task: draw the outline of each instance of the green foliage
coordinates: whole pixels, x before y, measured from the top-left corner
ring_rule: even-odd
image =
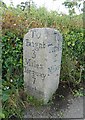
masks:
[[[23,39],[24,35],[30,28],[41,27],[49,27],[57,29],[62,33],[63,37],[63,49],[62,58],[61,75],[61,79],[60,77],[61,82],[68,81],[66,82],[71,82],[75,85],[79,86],[85,77],[83,73],[84,69],[85,53],[85,43],[83,37],[83,24],[82,20],[83,16],[82,14],[73,16],[71,19],[69,15],[60,15],[55,11],[48,12],[44,7],[38,8],[37,9],[35,5],[30,5],[30,10],[26,9],[22,10],[21,5],[16,7],[10,7],[3,6],[2,9],[2,58],[3,61],[2,66],[2,91],[3,95],[2,96],[3,110],[3,114],[0,113],[0,116],[2,116],[2,118],[8,118],[12,115],[16,114],[19,118],[23,117],[21,115],[24,106],[24,101],[20,99],[22,95],[20,92],[21,88],[23,91],[23,58],[22,60],[23,54]],[[31,96],[26,99],[31,103],[36,105],[40,105],[40,102],[38,102]]]
[[[22,57],[23,52],[22,45],[22,40],[15,35],[14,33],[10,32],[9,32],[3,36],[2,39],[2,57],[3,61],[2,66],[2,87],[3,93],[2,97],[4,113],[7,116],[5,117],[9,117],[12,114],[16,113],[18,117],[20,115],[20,111],[16,111],[18,110],[17,107],[20,107],[20,110],[21,108],[22,107],[17,104],[19,98],[18,98],[19,96],[18,95],[14,98],[12,99],[13,94],[15,95],[20,93],[16,92],[23,87],[23,74]],[[13,102],[13,104],[10,103]],[[13,109],[12,110],[12,111],[9,110]]]
[[[83,0],[74,0],[76,1],[73,0],[69,1],[67,0],[63,3],[62,3],[67,9],[68,7],[69,12],[69,16],[70,14],[71,16],[75,14],[76,14],[76,9],[80,11],[81,2],[83,2]]]
[[[31,104],[37,107],[43,105],[43,100],[38,100],[33,96],[27,95],[27,101]]]
[[[25,104],[24,103],[20,98],[19,94],[15,88],[14,95],[13,93],[9,96],[11,97],[6,97],[5,101],[1,102],[3,103],[3,107],[2,111],[5,116],[6,119],[7,117],[7,120],[10,116],[15,115],[18,117],[16,118],[23,118],[23,109],[25,108]]]
[[[63,45],[63,51],[62,62],[61,79],[64,80],[68,80],[76,84],[79,84],[82,80],[83,75],[82,72],[84,68],[84,62],[85,50],[85,46],[83,38],[83,33],[81,28],[81,30],[75,29],[68,32],[68,33],[63,35],[64,40]],[[67,75],[66,73],[67,71]]]
[[[0,114],[0,118],[5,118],[5,116],[1,111]]]
[[[73,93],[74,96],[82,96],[80,97],[84,96],[83,88],[82,87],[78,90],[74,90]]]

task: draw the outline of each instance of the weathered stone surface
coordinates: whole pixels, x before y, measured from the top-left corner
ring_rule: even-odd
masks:
[[[54,92],[55,92],[58,87],[59,83],[60,69],[61,63],[62,45],[62,37],[60,33],[56,30],[51,28],[36,28],[29,30],[29,32],[24,36],[23,45],[23,58],[24,74],[25,90],[30,94],[36,97],[36,98],[44,100],[44,103],[47,103],[52,96]]]

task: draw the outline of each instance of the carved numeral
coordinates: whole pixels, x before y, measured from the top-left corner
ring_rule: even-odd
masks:
[[[36,58],[36,53],[33,49],[32,51],[33,51],[32,57],[33,59]]]

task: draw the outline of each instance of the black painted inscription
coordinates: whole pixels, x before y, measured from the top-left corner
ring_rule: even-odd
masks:
[[[41,33],[36,31],[37,30],[31,30],[30,33],[31,31],[31,36],[32,38],[36,37],[38,40],[41,36]]]
[[[32,50],[32,57],[33,59],[36,58],[36,54],[35,50]]]
[[[48,68],[48,73],[52,73],[51,74],[60,69],[60,64],[59,66],[53,65],[52,66]]]
[[[39,69],[43,69],[43,65],[38,63],[34,60],[29,59],[25,58],[25,65],[29,65],[27,66],[33,67]]]
[[[49,53],[53,53],[61,50],[61,48],[59,44],[56,46],[54,46],[50,47],[49,52]]]
[[[49,42],[48,47],[53,46],[53,45],[54,44],[50,43]]]
[[[61,42],[59,34],[56,32],[53,33],[53,36],[50,38],[49,37],[46,44],[46,40],[41,39],[43,40],[41,41],[42,40],[37,40],[41,37],[41,33],[40,33],[36,31],[37,29],[36,30],[32,30],[31,33],[31,37],[29,37],[26,39],[25,40],[25,45],[28,47],[25,49],[29,49],[27,50],[32,52],[30,52],[31,54],[29,58],[25,58],[25,62],[24,71],[26,73],[30,76],[32,80],[32,84],[35,84],[36,86],[36,81],[39,80],[40,80],[44,81],[47,75],[48,76],[49,76],[53,74],[54,73],[57,75],[55,76],[59,76],[58,71],[59,73],[60,67],[58,60],[60,59],[59,50],[61,53],[62,48],[61,47]],[[41,60],[40,62],[37,56],[40,55],[42,55],[42,52],[48,52],[46,53],[48,56],[52,56],[51,57],[47,62],[48,64],[50,60],[53,63],[49,66],[46,66],[47,68],[48,73],[46,75],[44,70],[45,66],[45,62]],[[52,38],[54,39],[52,40],[50,39]],[[45,57],[44,55],[43,57]],[[46,65],[48,65],[47,63]],[[40,63],[41,62],[43,63]]]
[[[54,62],[55,62],[59,61],[57,59],[58,54],[56,53],[54,56],[54,60],[53,58]]]
[[[38,94],[42,96],[45,94],[41,91],[39,89],[38,91],[36,87],[31,87],[33,86],[26,85],[29,90],[30,93],[34,92],[35,95],[35,90],[36,90],[36,94]]]
[[[38,77],[39,77],[43,80],[45,80],[46,74],[38,72],[33,71],[35,70],[31,70],[27,67],[29,66],[24,66],[24,71],[25,73],[29,73],[35,81],[37,78]]]
[[[43,42],[44,43],[34,42],[29,41],[29,39],[26,39],[26,46],[34,48],[36,51],[40,51],[38,50],[41,49],[46,48],[46,44]]]
[[[41,37],[41,33],[36,33],[37,38],[39,39]]]
[[[31,31],[32,33],[32,39],[34,36],[34,32],[36,31]]]

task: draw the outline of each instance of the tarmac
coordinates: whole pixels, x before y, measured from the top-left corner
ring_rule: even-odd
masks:
[[[62,118],[66,118],[68,120],[85,120],[84,117],[84,97],[82,96],[76,96],[76,97],[72,94],[71,89],[67,86],[69,85],[59,85],[58,91],[57,89],[56,92],[53,96],[53,99],[46,105],[39,106],[37,107],[29,104],[26,109],[25,112],[24,118],[46,118],[44,119],[48,118],[50,119],[52,118],[56,118],[54,119],[59,118],[57,119]]]

